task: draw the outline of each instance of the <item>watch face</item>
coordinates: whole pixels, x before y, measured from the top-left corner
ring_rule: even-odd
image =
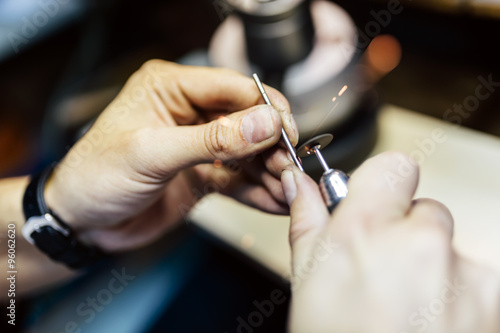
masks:
[[[46,226],[51,227],[61,233],[65,236],[69,236],[69,230],[65,229],[58,224],[55,219],[51,214],[48,213],[40,216],[34,216],[28,219],[22,229],[22,233],[25,239],[32,244],[36,244],[35,243],[32,237],[33,232],[38,232],[39,229]]]

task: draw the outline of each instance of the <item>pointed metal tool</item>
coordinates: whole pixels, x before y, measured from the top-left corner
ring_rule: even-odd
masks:
[[[324,170],[324,172],[320,180],[320,189],[329,211],[331,213],[341,200],[347,196],[348,191],[347,184],[349,177],[342,171],[330,168],[326,162],[320,150],[326,147],[333,140],[333,135],[329,134],[324,134],[312,138],[304,143],[297,151],[297,155],[300,157],[305,157],[315,154]]]
[[[295,149],[291,143],[283,127],[281,129],[282,137],[289,152],[292,158],[292,159],[298,168],[302,171],[304,171],[304,170],[300,161],[297,156]],[[257,74],[253,73],[253,78],[263,98],[267,105],[272,105],[269,98],[266,93],[264,88]]]

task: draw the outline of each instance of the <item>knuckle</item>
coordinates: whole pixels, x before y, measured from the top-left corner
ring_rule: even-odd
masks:
[[[140,165],[145,164],[150,164],[155,157],[154,150],[150,142],[157,142],[156,131],[150,128],[141,128],[136,130],[135,130],[125,136],[126,138],[119,143],[120,147],[123,151],[123,156],[127,156],[127,158],[132,164],[136,164]]]
[[[448,239],[453,233],[454,225],[453,218],[448,208],[442,203],[432,199],[425,198],[421,198],[414,201],[414,207],[419,211],[417,214],[418,216],[422,216],[427,222],[435,225],[435,228],[441,229],[444,233],[448,235]]]
[[[268,90],[268,94],[273,102],[273,105],[279,113],[284,113],[291,112],[291,110],[289,102],[285,96],[278,90],[272,87],[271,87],[266,90]]]
[[[143,64],[139,70],[140,72],[144,72],[148,73],[152,71],[155,71],[159,66],[163,66],[169,64],[169,62],[163,60],[157,59],[151,59],[143,63]]]
[[[307,219],[306,217],[300,217],[300,215],[296,222],[290,225],[289,237],[289,242],[290,244],[294,244],[297,240],[301,239],[306,235],[311,232],[315,230],[315,225],[311,219]]]
[[[433,224],[429,225],[423,226],[413,231],[412,238],[410,242],[410,245],[417,255],[429,256],[435,258],[439,258],[441,255],[444,259],[448,257],[451,251],[451,240],[449,234],[443,227],[438,224]]]
[[[143,128],[136,130],[126,136],[126,140],[122,141],[122,145],[133,154],[137,154],[143,152],[148,146],[149,138],[151,134],[150,129],[146,128]]]
[[[167,61],[156,59],[150,59],[141,65],[141,66],[131,77],[143,83],[145,77],[155,77],[161,75],[170,70],[176,65],[172,63]]]
[[[231,146],[229,140],[228,134],[225,127],[218,124],[215,120],[214,122],[209,123],[204,132],[204,140],[207,150],[213,158],[220,158],[226,156],[230,151]]]

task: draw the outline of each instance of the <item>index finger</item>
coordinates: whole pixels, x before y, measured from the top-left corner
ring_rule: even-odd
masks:
[[[183,98],[187,99],[190,104],[199,110],[223,110],[227,112],[231,112],[243,110],[258,104],[263,104],[264,102],[257,87],[252,79],[233,70],[221,68],[200,67],[180,65],[158,60],[151,61],[154,72],[168,73],[160,76],[164,87],[171,87],[174,83],[178,91],[171,89],[176,94],[173,99],[180,100]],[[291,112],[289,104],[285,97],[278,91],[272,87],[266,86],[266,91],[273,105],[279,113],[283,123],[283,125],[293,144],[298,143],[298,134],[291,116]]]

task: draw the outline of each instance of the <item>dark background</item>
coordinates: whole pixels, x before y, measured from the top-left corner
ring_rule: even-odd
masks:
[[[206,48],[213,33],[226,13],[216,0],[180,0],[139,2],[130,0],[116,1],[93,1],[91,7],[81,18],[57,33],[40,41],[32,42],[16,56],[0,62],[0,176],[28,173],[51,157],[43,154],[40,128],[45,115],[69,89],[77,94],[100,91],[108,87],[118,87],[145,61],[154,57],[174,61],[189,51]],[[440,118],[446,110],[473,93],[478,83],[477,77],[493,74],[493,78],[500,81],[498,36],[500,31],[499,20],[471,15],[468,11],[455,10],[451,13],[415,8],[402,1],[404,9],[401,14],[393,15],[390,24],[381,32],[393,34],[402,43],[403,55],[400,65],[379,83],[377,88],[381,101],[390,103]],[[498,110],[500,94],[496,93],[479,107],[462,125],[495,135],[500,135],[500,114]],[[369,11],[385,9],[387,4],[360,0],[356,1],[341,0],[337,2],[349,12],[360,29],[373,18]],[[99,101],[104,106],[109,97],[105,96]]]
[[[111,92],[95,98],[95,105],[105,106],[113,94],[142,63],[151,58],[157,58],[174,61],[190,51],[207,48],[211,37],[225,13],[217,2],[208,0],[132,1],[103,0],[92,2],[89,10],[79,19],[47,38],[31,43],[16,56],[0,61],[0,177],[28,174],[53,158],[46,154],[42,129],[50,119],[49,113],[64,96],[92,94],[103,90]],[[382,32],[394,35],[402,44],[403,54],[400,65],[378,83],[376,88],[381,102],[390,103],[442,119],[445,111],[473,93],[478,83],[477,77],[492,74],[494,81],[500,81],[498,36],[500,32],[500,20],[472,15],[467,10],[437,11],[406,6],[402,13],[393,16],[391,22]],[[249,299],[258,295],[263,299],[270,288],[288,288],[283,284],[272,282],[264,275],[256,275],[247,281],[249,272],[254,272],[252,265],[228,255],[226,249],[215,248],[211,240],[205,245],[213,251],[213,257],[207,266],[202,268],[208,279],[195,278],[191,286],[216,298],[222,295],[214,292],[219,283],[209,284],[221,276],[229,282],[238,281],[257,293],[248,295]],[[500,137],[500,93],[496,92],[465,120],[462,125]],[[361,30],[373,18],[369,12],[385,9],[387,4],[367,1],[340,0],[336,2],[347,10]],[[185,325],[180,314],[194,302],[193,294],[185,293],[174,308],[165,312],[164,320],[155,328],[159,331],[169,324],[181,328]],[[286,310],[284,306],[272,325],[283,326]],[[18,308],[20,321],[26,307],[23,303]],[[246,308],[238,313],[248,313],[252,308]],[[205,304],[212,311],[218,308]]]

